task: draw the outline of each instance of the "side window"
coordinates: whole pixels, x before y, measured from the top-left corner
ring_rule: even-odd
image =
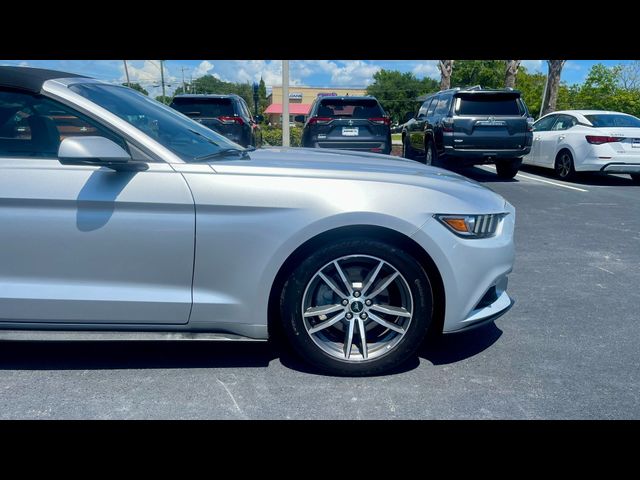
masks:
[[[431,102],[428,108],[427,112],[427,116],[429,116],[433,115],[439,100],[439,97],[433,97]]]
[[[533,131],[549,131],[551,128],[557,117],[557,115],[551,115],[541,119],[536,122],[535,123],[533,127]]]
[[[567,115],[559,115],[555,123],[552,128],[553,131],[566,130],[574,126],[578,122],[574,117]]]
[[[439,97],[437,105],[435,109],[435,115],[446,115],[449,111],[452,96],[450,95],[443,95]]]
[[[64,138],[80,136],[101,136],[111,139],[128,151],[126,142],[88,118],[64,105],[43,96],[7,90],[0,90],[0,156],[47,158],[56,158],[60,143]]]
[[[418,112],[418,117],[422,116],[426,116],[427,114],[428,109],[433,99],[431,98],[429,99],[428,99],[423,103]]]

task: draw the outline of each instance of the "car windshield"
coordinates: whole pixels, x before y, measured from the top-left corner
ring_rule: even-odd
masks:
[[[640,128],[640,119],[630,115],[620,114],[596,114],[592,115],[584,115],[591,123],[595,128],[606,127],[631,127]]]
[[[71,90],[123,119],[161,144],[185,161],[192,161],[210,157],[223,150],[233,149],[244,150],[242,146],[235,143],[195,121],[188,118],[167,106],[131,89],[122,86],[94,83],[80,83],[69,86]]]
[[[231,98],[199,97],[175,97],[172,103],[171,107],[188,116],[209,117],[232,116],[235,114]]]

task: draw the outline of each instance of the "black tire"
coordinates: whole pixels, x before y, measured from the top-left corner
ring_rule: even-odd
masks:
[[[425,154],[424,161],[425,165],[438,166],[440,162],[436,148],[434,143],[431,139],[427,139],[425,146]]]
[[[517,174],[522,164],[522,159],[514,159],[510,160],[505,160],[496,162],[496,169],[498,177],[504,179],[513,179]]]
[[[633,183],[640,184],[640,174],[630,174],[631,179]]]
[[[402,157],[407,158],[405,159],[415,160],[417,155],[411,146],[409,140],[409,136],[407,133],[403,138],[403,142]]]
[[[562,180],[572,180],[575,176],[576,172],[575,171],[573,158],[571,154],[568,150],[563,150],[558,153],[554,165],[554,170],[558,178]]]
[[[354,237],[334,241],[329,243],[312,253],[293,270],[284,285],[280,298],[281,321],[285,335],[293,349],[301,358],[321,371],[329,374],[343,376],[361,376],[378,374],[394,369],[416,354],[427,332],[433,316],[433,297],[431,285],[427,274],[417,261],[401,249],[391,243],[364,237]],[[351,255],[369,255],[385,261],[398,271],[406,281],[411,294],[413,306],[413,315],[403,336],[389,351],[373,359],[355,361],[337,358],[324,351],[312,339],[305,325],[302,313],[302,302],[307,287],[319,270],[334,260]]]

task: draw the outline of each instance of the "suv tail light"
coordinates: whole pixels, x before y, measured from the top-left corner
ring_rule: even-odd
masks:
[[[228,125],[233,124],[244,125],[244,121],[241,117],[231,116],[219,116],[218,119],[222,124]]]
[[[606,143],[617,142],[618,142],[624,139],[621,137],[603,136],[599,136],[587,135],[586,138],[587,142],[591,144],[595,144],[597,145]]]
[[[528,131],[533,131],[533,126],[535,122],[535,119],[532,117],[528,117],[527,120]]]
[[[443,132],[453,132],[454,130],[454,121],[452,117],[445,117],[442,122],[443,128]]]
[[[313,125],[315,124],[322,125],[330,123],[333,119],[329,117],[310,117],[308,121],[308,125]]]
[[[375,117],[373,118],[369,118],[368,120],[373,123],[383,125],[390,125],[392,120],[388,117]]]

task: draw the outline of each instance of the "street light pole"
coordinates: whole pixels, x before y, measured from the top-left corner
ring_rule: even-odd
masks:
[[[164,74],[164,60],[160,60],[161,79],[162,87],[162,91],[163,103],[166,103],[165,85]]]
[[[289,60],[283,60],[282,63],[282,135],[282,143],[283,147],[290,147],[290,137],[289,114]]]
[[[124,67],[126,76],[127,86],[130,87],[130,80],[128,70],[127,61],[125,60],[123,60],[124,64]]]

